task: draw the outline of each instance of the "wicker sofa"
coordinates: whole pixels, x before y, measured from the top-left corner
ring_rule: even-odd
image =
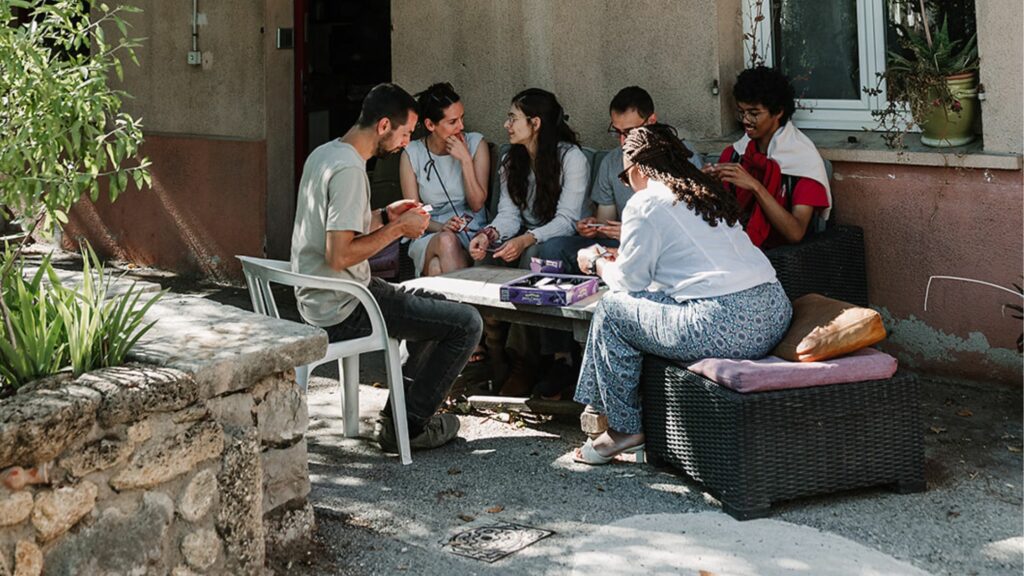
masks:
[[[723,510],[739,520],[767,516],[773,502],[855,488],[888,485],[903,493],[925,490],[923,437],[918,384],[913,377],[898,372],[894,378],[806,388],[742,394],[721,386],[667,359],[646,355],[642,374],[643,418],[649,459],[671,465],[701,484],[722,502]],[[851,226],[834,226],[799,243],[766,252],[788,296],[792,299],[813,292],[867,307],[868,302],[862,229]]]
[[[855,488],[888,485],[903,493],[925,490],[923,437],[918,384],[915,378],[899,374],[891,379],[745,394],[736,393],[661,357],[646,356],[642,376],[643,418],[649,460],[671,465],[699,483],[722,502],[724,512],[742,520],[767,516],[773,502]]]

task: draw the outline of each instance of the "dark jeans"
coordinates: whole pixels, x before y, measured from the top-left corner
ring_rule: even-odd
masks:
[[[551,238],[538,246],[537,256],[543,259],[550,260],[562,261],[565,274],[580,274],[577,255],[579,250],[597,244],[607,247],[619,247],[619,241],[607,238],[589,238],[576,235]]]
[[[380,307],[390,337],[406,341],[410,357],[404,368],[407,414],[410,426],[410,438],[418,435],[424,424],[442,404],[456,378],[465,366],[472,352],[480,340],[483,326],[479,313],[471,306],[446,300],[442,295],[419,289],[413,290],[372,277],[368,287]],[[343,322],[326,328],[330,343],[369,335],[371,331],[369,319],[365,309],[360,306]],[[390,415],[390,402],[384,410]]]

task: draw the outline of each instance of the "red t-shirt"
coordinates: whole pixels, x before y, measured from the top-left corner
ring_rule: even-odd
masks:
[[[797,177],[792,191],[785,191],[783,206],[787,211],[792,211],[792,207],[798,205],[807,205],[816,208],[825,208],[829,207],[827,191],[822,184],[812,179],[803,177]],[[757,202],[752,193],[740,194],[735,186],[727,183],[722,184],[737,193],[738,198],[745,198],[745,202],[741,201],[741,208],[744,215],[743,222],[747,221]],[[768,236],[760,246],[764,250],[788,243],[784,237],[776,230],[772,228]],[[720,154],[719,163],[725,163],[734,162],[733,158],[736,154],[734,148],[730,145]],[[782,186],[786,186],[787,179],[784,173]],[[739,156],[739,163],[744,166],[743,157]],[[768,190],[774,196],[779,197],[774,191]]]

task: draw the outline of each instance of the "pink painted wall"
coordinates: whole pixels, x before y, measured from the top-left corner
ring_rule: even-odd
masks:
[[[1021,321],[1001,315],[1001,304],[1022,302],[1020,298],[985,286],[942,280],[934,281],[926,312],[923,307],[929,275],[947,275],[973,278],[1005,286],[1022,283],[1024,244],[1024,172],[835,162],[834,191],[837,221],[864,227],[870,303],[883,312],[890,335],[883,347],[899,356],[905,366],[939,375],[1021,384],[1022,364],[1014,342],[1021,332]]]
[[[84,236],[102,254],[181,273],[221,280],[241,279],[241,269],[234,255],[263,255],[266,234],[266,142],[148,135],[142,153],[152,161],[153,188],[142,191],[131,188],[112,203],[102,198],[96,203],[84,199],[75,206],[65,233],[68,241]]]

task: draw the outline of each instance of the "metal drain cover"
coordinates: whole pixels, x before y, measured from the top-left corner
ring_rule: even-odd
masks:
[[[473,528],[457,534],[451,537],[444,547],[454,554],[488,562],[494,562],[537,542],[555,532],[507,522],[500,522],[494,524]]]

